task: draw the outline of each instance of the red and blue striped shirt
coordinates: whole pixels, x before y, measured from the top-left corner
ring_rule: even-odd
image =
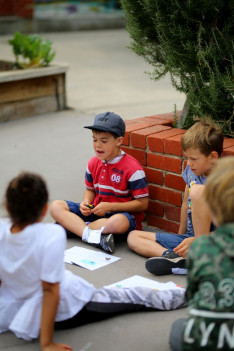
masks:
[[[96,195],[94,201],[94,206],[101,202],[127,202],[139,198],[148,197],[149,194],[144,170],[138,161],[131,156],[121,151],[121,154],[117,156],[109,162],[102,161],[97,158],[97,156],[93,157],[88,163],[85,176],[85,184],[86,188],[95,191]],[[139,231],[141,228],[141,223],[143,219],[143,212],[132,213],[136,221],[136,227]]]

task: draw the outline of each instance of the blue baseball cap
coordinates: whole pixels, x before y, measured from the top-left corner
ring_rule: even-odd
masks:
[[[110,132],[123,137],[125,133],[125,124],[122,118],[118,115],[112,112],[106,112],[97,115],[94,120],[94,124],[91,126],[85,126],[84,128],[103,131]]]

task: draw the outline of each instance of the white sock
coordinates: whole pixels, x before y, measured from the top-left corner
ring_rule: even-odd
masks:
[[[83,231],[82,236],[82,240],[89,243],[99,244],[100,242],[101,234],[104,228],[104,226],[99,229],[95,230],[90,229],[88,226],[86,226]]]

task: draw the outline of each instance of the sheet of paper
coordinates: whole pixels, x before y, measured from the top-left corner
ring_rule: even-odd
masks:
[[[84,268],[88,269],[92,271],[96,269],[100,268],[117,261],[121,259],[119,257],[107,254],[103,252],[87,249],[86,249],[82,247],[75,246],[71,248],[66,250],[65,249],[64,258],[64,262],[67,263],[71,264],[75,264]]]
[[[180,288],[180,286],[175,284],[174,282],[161,283],[157,281],[146,278],[138,275],[133,276],[125,279],[115,283],[105,286],[107,288],[128,288],[140,286],[151,288],[157,290],[168,290]]]

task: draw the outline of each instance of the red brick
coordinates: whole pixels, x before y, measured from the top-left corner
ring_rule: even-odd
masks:
[[[125,120],[125,124],[132,124],[138,122],[145,122],[149,121],[151,122],[155,122],[155,124],[163,124],[161,122],[166,120],[172,124],[174,121],[174,112],[169,112],[171,113],[156,114],[158,115],[144,116],[138,117],[134,119],[129,120]],[[182,111],[177,111],[177,118],[178,118],[181,112]]]
[[[147,165],[150,167],[161,169],[169,171],[176,173],[181,173],[181,164],[182,162],[180,158],[176,158],[159,155],[151,154],[153,153],[148,153],[148,155],[147,160],[148,158]]]
[[[175,191],[152,185],[149,185],[149,195],[151,199],[160,201],[171,204],[179,206],[181,206],[182,202],[182,193],[177,191]]]
[[[174,175],[175,174],[166,173],[166,174],[164,178],[164,185],[167,187],[172,188],[178,190],[184,191],[185,187],[185,182],[182,176]]]
[[[152,125],[158,125],[162,124],[160,119],[158,120],[154,118],[148,117],[140,117],[133,119],[124,121],[127,128],[126,129],[130,127],[128,126],[135,125],[140,125],[144,123],[146,123]]]
[[[180,216],[181,208],[179,207],[166,205],[165,208],[165,214],[167,219],[172,220],[178,222],[180,222]]]
[[[34,2],[34,0],[16,0],[18,1],[12,0],[0,0],[0,16],[12,16],[14,15],[20,17],[25,17],[25,18],[29,17],[31,18],[33,14]]]
[[[152,116],[149,117],[154,117],[160,119],[160,118],[162,119],[166,118],[174,121],[175,114],[174,112],[171,112],[167,113],[159,114]],[[179,117],[182,111],[177,111],[176,116],[177,114],[177,118]]]
[[[234,139],[226,138],[224,138],[223,147],[223,149],[228,148],[234,146]]]
[[[171,127],[160,125],[155,125],[157,126],[153,126],[143,129],[131,133],[131,145],[134,147],[136,147],[144,149],[146,148],[146,140],[147,136],[153,134],[153,133],[157,133],[166,130],[171,129]]]
[[[143,122],[139,121],[137,122],[135,119],[135,123],[127,123],[126,126],[125,137],[124,135],[123,145],[127,145],[127,147],[130,143],[130,134],[134,131],[140,130],[154,125],[154,124],[155,123],[151,122],[146,123],[144,120]]]
[[[155,123],[153,124],[167,125],[172,127],[172,126],[174,122],[174,113],[170,112],[172,113],[167,113],[154,115],[150,116],[141,117],[137,119],[138,121],[153,122]],[[179,116],[180,112],[178,110],[177,116]]]
[[[148,116],[149,117],[157,119],[167,119],[171,121],[174,121],[174,113],[170,112],[168,113],[166,113],[154,115]]]
[[[141,150],[134,149],[125,147],[121,147],[121,149],[127,153],[135,158],[139,162],[143,165],[146,165],[146,155],[145,151]]]
[[[130,133],[125,133],[123,140],[122,145],[129,146],[130,142]]]
[[[145,117],[136,117],[135,119],[127,120],[125,120],[125,124],[141,123],[145,122]]]
[[[142,121],[154,123],[156,125],[167,125],[171,127],[173,127],[173,122],[174,122],[173,118],[169,117],[164,117],[158,118],[156,114],[156,116],[147,116],[142,119],[142,118],[137,119]]]
[[[155,125],[163,125],[172,127],[173,122],[170,120],[166,118],[162,119],[158,119],[153,117],[145,117],[144,120],[145,122],[152,123]]]
[[[150,150],[153,151],[160,152],[164,152],[164,147],[165,139],[182,133],[182,129],[172,128],[171,129],[166,131],[155,134],[150,135],[148,138],[148,145]]]
[[[161,119],[162,120],[168,119],[167,120],[172,122],[173,124],[174,120],[174,112],[170,112],[168,113],[158,114],[156,115],[146,116],[147,118],[151,118],[159,120]],[[177,113],[177,117],[179,116],[180,112],[179,110]]]
[[[139,119],[135,118],[137,119],[125,120],[124,121],[126,126],[132,124],[134,124],[139,123]],[[144,122],[143,119],[142,122]]]
[[[146,167],[143,167],[146,175],[147,182],[154,183],[154,184],[163,185],[163,173],[164,172],[160,171]]]
[[[165,153],[180,156],[182,156],[181,140],[182,135],[185,133],[185,130],[181,130],[181,132],[180,134],[173,137],[169,138],[165,140]]]
[[[166,231],[170,233],[178,233],[179,225],[179,224],[168,220],[163,218],[154,216],[149,214],[147,217],[147,224]]]
[[[152,214],[157,216],[162,217],[164,216],[164,207],[162,203],[157,202],[149,201],[149,206],[147,212],[148,214]]]
[[[14,1],[14,14],[19,17],[30,18],[32,18],[33,14],[34,2],[34,0],[16,0],[18,1]]]
[[[136,123],[138,122],[131,124],[127,124],[126,127],[126,131],[127,133],[131,133],[131,132],[146,128],[154,125],[154,123],[152,122],[147,122],[143,121],[145,122],[140,122]]]
[[[157,152],[164,153],[164,137],[162,138],[160,138],[160,134],[162,134],[166,133],[165,131],[164,133],[160,133],[151,135],[148,137],[148,144],[149,150]]]
[[[222,156],[234,156],[234,146],[230,146],[232,147],[225,148],[222,154]]]
[[[9,16],[14,14],[13,7],[13,0],[0,0],[0,16]]]
[[[175,120],[175,116],[174,112],[170,112],[172,113],[156,114],[158,115],[149,116],[145,117],[145,119],[150,120],[155,120],[161,123],[162,124],[173,126]],[[177,111],[177,115],[176,119],[178,119],[179,115],[180,115],[181,111]]]

